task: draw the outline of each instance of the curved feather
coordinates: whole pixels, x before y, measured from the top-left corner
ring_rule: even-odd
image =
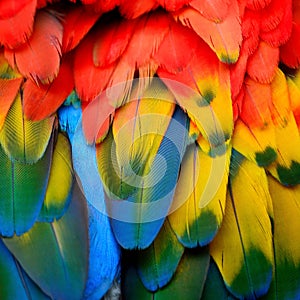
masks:
[[[74,83],[72,70],[70,60],[70,58],[64,58],[61,63],[58,75],[51,83],[43,85],[37,85],[36,83],[29,79],[26,81],[23,87],[23,107],[24,113],[27,119],[34,121],[40,121],[54,114],[68,96],[72,91],[74,87]]]
[[[120,249],[113,235],[110,225],[108,215],[106,211],[103,187],[98,171],[96,159],[96,152],[95,145],[87,145],[80,119],[72,140],[72,155],[75,172],[78,180],[88,202],[89,226],[89,263],[88,276],[84,293],[84,299],[100,299],[107,291],[111,286],[114,279],[118,277],[120,256]]]
[[[49,176],[53,146],[53,136],[48,145],[46,152],[40,160],[32,164],[28,164],[11,160],[6,154],[0,146],[0,168],[1,172],[0,183],[0,207],[0,234],[6,236],[12,236],[14,233],[18,235],[22,234],[30,229],[36,220],[40,211],[45,195]]]
[[[49,12],[43,11],[39,11],[35,17],[34,29],[33,33],[26,43],[15,49],[11,50],[6,49],[4,55],[13,56],[13,66],[15,61],[15,63],[21,74],[32,79],[34,82],[46,84],[51,82],[57,75],[59,70],[62,38],[63,34],[63,27],[57,18]]]
[[[166,219],[159,233],[151,245],[146,249],[136,252],[137,266],[137,270],[142,282],[147,289],[153,292],[166,286],[171,280],[176,270],[185,248],[178,242],[177,238],[169,224],[168,219]]]
[[[147,290],[139,279],[138,275],[135,269],[127,266],[123,276],[124,280],[122,285],[122,289],[125,299],[133,300],[137,299],[154,300],[184,299],[197,300],[201,298],[207,274],[210,258],[206,247],[190,250],[186,249],[182,257],[172,280],[167,286],[153,293]]]
[[[161,140],[162,131],[157,136],[159,143],[157,152],[148,152],[149,158],[140,150],[144,148],[140,148],[136,142],[136,150],[132,146],[131,158],[125,174],[123,174],[123,167],[117,164],[116,149],[112,147],[113,143],[112,135],[110,133],[105,139],[97,148],[97,156],[98,166],[105,190],[110,199],[106,203],[111,220],[112,228],[119,243],[126,248],[145,248],[150,245],[160,229],[167,214],[172,200],[182,156],[186,146],[187,130],[187,120],[185,115],[181,110],[177,108],[170,121],[169,127]],[[154,132],[158,131],[157,124],[152,124],[147,121],[144,128]],[[134,177],[130,174],[129,166],[136,172]],[[140,165],[140,158],[144,160],[144,164]],[[141,118],[140,122],[147,120],[147,118]],[[143,140],[147,142],[147,134]]]
[[[53,222],[54,219],[59,219],[63,215],[69,204],[71,191],[73,180],[73,170],[71,156],[71,150],[69,142],[67,138],[61,133],[59,133],[57,139],[56,145],[55,145],[52,158],[52,162],[50,172],[46,193],[43,205],[39,214],[38,220],[41,221]]]
[[[217,55],[220,61],[227,63],[235,63],[239,56],[239,51],[242,41],[242,37],[238,3],[234,0],[229,7],[228,13],[225,19],[219,23],[212,22],[201,15],[197,10],[190,8],[185,8],[180,11],[175,13],[176,18],[178,18],[182,24],[192,28],[211,48]]]
[[[283,186],[271,177],[268,177],[269,186],[274,210],[274,230],[274,239],[273,243],[274,251],[274,264],[273,279],[270,288],[270,290],[264,299],[295,299],[299,298],[300,294],[299,279],[300,281],[300,256],[299,237],[298,233],[300,229],[300,204],[299,200],[300,192],[299,186],[288,188]]]
[[[4,79],[0,78],[0,132],[4,123],[9,110],[18,93],[21,84],[23,79],[22,78],[10,79]]]
[[[85,285],[85,281],[87,276],[88,256],[88,224],[85,200],[77,184],[74,184],[72,192],[72,199],[68,210],[61,219],[52,223],[36,223],[30,231],[19,237],[15,237],[8,239],[3,239],[4,243],[18,260],[24,269],[35,282],[39,285],[42,290],[52,298],[61,299],[81,299]]]
[[[213,158],[205,153],[195,144],[188,146],[182,162],[180,175],[178,181],[171,209],[172,213],[168,216],[171,226],[181,243],[186,247],[193,248],[193,247],[207,245],[214,237],[222,223],[225,206],[226,194],[229,171],[230,150],[227,150],[223,163],[221,158]],[[208,194],[208,189],[214,193],[206,196],[212,198],[204,200],[207,205],[203,207],[201,203],[203,197]],[[209,185],[209,179],[211,175],[216,179]],[[218,159],[220,163],[216,165],[214,160]]]
[[[268,291],[272,277],[272,270],[273,260],[271,224],[268,213],[268,206],[270,196],[268,188],[267,178],[264,169],[260,168],[252,162],[248,161],[237,152],[233,152],[231,163],[231,172],[225,212],[222,225],[217,235],[210,245],[210,252],[220,271],[226,285],[233,294],[239,298],[257,298],[263,295]]]
[[[26,42],[27,40],[32,34],[37,1],[35,0],[13,0],[11,1],[1,1],[0,6],[0,44],[12,49],[17,47]]]
[[[0,275],[0,283],[1,289],[0,293],[1,299],[6,300],[14,299],[35,300],[45,300],[50,298],[43,293],[39,288],[28,276],[17,261],[5,246],[1,239],[0,244],[0,266],[1,270]]]
[[[10,159],[25,163],[35,163],[42,157],[48,145],[54,124],[55,117],[51,117],[37,122],[26,120],[24,114],[22,106],[22,100],[20,94],[18,94],[13,104],[10,108],[1,131],[0,134],[0,142],[4,150],[10,158]]]

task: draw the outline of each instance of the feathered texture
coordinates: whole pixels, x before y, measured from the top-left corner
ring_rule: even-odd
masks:
[[[67,299],[81,299],[85,285],[87,276],[88,256],[88,225],[86,204],[82,200],[83,195],[80,190],[76,181],[73,186],[71,203],[69,208],[63,217],[59,220],[52,223],[36,223],[30,231],[19,237],[15,236],[9,239],[3,239],[4,243],[17,259],[25,270],[34,281],[38,283],[42,290],[52,298]]]
[[[299,299],[299,233],[300,133],[299,0],[153,0],[149,1],[101,0],[38,0],[0,1],[0,231],[5,245],[0,243],[0,299],[107,299],[114,296],[115,285],[125,299]]]
[[[0,169],[2,175],[0,179],[0,197],[1,201],[0,218],[0,233],[4,236],[11,236],[15,234],[20,235],[29,230],[33,225],[37,218],[42,206],[46,191],[50,171],[51,159],[53,148],[53,135],[46,150],[46,151],[41,159],[34,163],[30,164],[13,160],[7,156],[2,147],[0,145]]]

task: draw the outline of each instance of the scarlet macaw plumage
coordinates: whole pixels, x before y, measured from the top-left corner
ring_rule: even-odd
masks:
[[[153,0],[149,1],[99,0],[64,1],[52,0],[0,0],[0,299],[7,299],[229,299],[300,299],[300,82],[299,5],[297,0]]]

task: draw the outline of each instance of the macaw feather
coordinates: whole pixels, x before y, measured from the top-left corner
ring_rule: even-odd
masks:
[[[46,150],[46,151],[41,159],[34,163],[30,164],[11,160],[6,154],[0,145],[0,164],[1,174],[0,195],[1,201],[0,218],[1,222],[0,231],[1,235],[5,236],[20,235],[29,230],[33,225],[37,218],[42,206],[45,196],[50,170],[53,147],[53,135]]]
[[[221,225],[225,208],[226,194],[229,171],[230,148],[223,157],[212,158],[201,150],[195,143],[187,148],[182,162],[181,169],[171,209],[171,213],[168,217],[169,221],[179,240],[185,247],[193,248],[193,247],[206,245],[211,242]]]
[[[21,46],[13,50],[5,49],[5,54],[11,66],[16,65],[21,74],[31,79],[37,83],[48,84],[57,76],[59,70],[61,51],[61,47],[63,32],[63,28],[56,16],[46,11],[41,11],[36,14],[35,19],[33,32],[29,39]]]
[[[31,35],[33,30],[34,18],[36,7],[36,0],[14,0],[10,1],[1,1],[0,6],[0,44],[11,49],[17,47],[26,42]]]
[[[141,251],[137,251],[135,256],[137,260],[136,267],[142,282],[147,289],[154,292],[162,288],[168,284],[172,278],[176,270],[185,248],[179,243],[175,234],[170,226],[168,219],[166,219],[160,231],[155,239],[149,247]]]
[[[34,225],[31,230],[21,236],[3,239],[3,241],[10,251],[16,258],[29,276],[33,279],[44,292],[52,298],[61,299],[81,299],[84,291],[85,283],[87,277],[88,255],[88,225],[86,204],[78,185],[74,184],[72,192],[72,199],[69,207],[67,211],[61,219],[52,223],[41,222]]]
[[[215,238],[210,245],[210,252],[220,271],[227,287],[232,294],[239,298],[243,297],[248,298],[256,298],[263,295],[268,291],[272,277],[273,253],[271,224],[268,212],[268,205],[270,198],[265,170],[259,167],[254,163],[246,159],[240,154],[235,151],[232,154],[230,175],[226,206],[222,225]]]
[[[2,299],[23,299],[27,300],[34,299],[49,300],[50,298],[40,290],[40,289],[28,276],[14,257],[9,251],[1,240],[0,243],[0,266],[1,270],[0,281],[1,288],[0,295]]]
[[[53,129],[55,126],[55,117],[50,117],[38,122],[31,121],[26,119],[24,113],[22,105],[24,104],[19,93],[9,110],[0,134],[0,142],[3,149],[10,159],[24,163],[35,163],[43,156],[49,142]]]
[[[111,132],[104,141],[97,146],[97,158],[98,166],[104,187],[109,199],[106,203],[111,220],[112,228],[119,243],[126,248],[145,248],[149,246],[156,236],[163,223],[171,204],[178,175],[179,167],[186,145],[188,132],[186,116],[178,107],[172,116],[160,115],[157,120],[166,118],[168,127],[164,135],[160,130],[161,123],[145,122],[151,115],[151,110],[143,118],[143,114],[134,116],[139,127],[132,127],[137,132],[137,139],[132,146],[130,142],[130,152],[124,152],[129,155],[125,165],[118,165],[122,160],[121,153],[116,153],[117,146],[113,145],[119,141],[113,139]],[[119,138],[124,138],[126,143],[132,139],[134,132],[130,132],[129,138],[121,134]],[[144,154],[144,143],[152,141],[152,146]],[[147,106],[141,99],[141,104],[144,109],[151,109],[151,106]],[[143,144],[139,145],[139,138],[143,138]]]
[[[270,194],[272,198],[274,213],[273,225],[274,237],[273,245],[274,247],[274,262],[273,279],[270,287],[270,291],[264,299],[285,299],[283,298],[295,299],[299,298],[300,294],[299,279],[300,281],[300,250],[298,233],[300,229],[300,204],[299,200],[300,193],[300,189],[299,185],[294,187],[285,187],[269,175],[268,179]]]
[[[41,210],[39,214],[38,220],[41,221],[53,222],[54,219],[59,219],[63,215],[69,204],[71,194],[71,190],[73,181],[73,171],[71,153],[71,148],[68,139],[61,133],[59,133],[57,139],[53,152],[51,167],[50,172],[45,198]]]
[[[70,62],[66,57],[61,63],[58,75],[51,83],[43,85],[38,85],[33,81],[29,79],[26,81],[23,87],[23,107],[25,116],[29,120],[36,121],[40,121],[54,114],[72,91],[74,87],[73,75]]]

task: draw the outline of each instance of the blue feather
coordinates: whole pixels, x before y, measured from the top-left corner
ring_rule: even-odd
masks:
[[[75,171],[81,183],[83,191],[88,202],[89,220],[89,234],[90,244],[89,263],[88,278],[84,296],[87,299],[99,299],[105,294],[112,284],[113,280],[119,275],[120,249],[111,230],[110,224],[106,212],[103,187],[99,175],[96,162],[95,146],[91,146],[86,143],[80,120],[72,140],[73,162]]]
[[[153,176],[161,179],[152,186],[149,188],[139,188],[125,201],[108,201],[110,213],[114,216],[111,220],[112,228],[119,243],[124,247],[129,249],[138,248],[144,249],[150,245],[157,235],[165,220],[172,202],[174,193],[176,186],[181,162],[186,148],[188,136],[187,131],[188,121],[186,115],[178,106],[173,115],[168,128],[162,141],[152,166]],[[136,203],[135,199],[142,196],[146,198],[147,202],[145,206],[141,208]],[[165,171],[162,171],[162,166],[165,166]],[[162,172],[166,173],[160,178]],[[144,223],[139,223],[140,219]],[[141,193],[140,189],[144,191]]]

